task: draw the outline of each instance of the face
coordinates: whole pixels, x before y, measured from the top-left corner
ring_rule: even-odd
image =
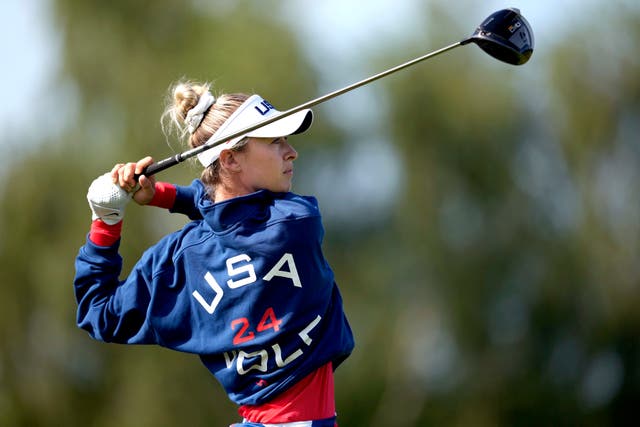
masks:
[[[243,189],[248,193],[264,189],[276,192],[286,192],[291,190],[293,174],[293,162],[297,157],[297,152],[288,142],[286,136],[277,138],[250,138],[246,146],[241,152],[235,153],[239,168],[238,179]]]

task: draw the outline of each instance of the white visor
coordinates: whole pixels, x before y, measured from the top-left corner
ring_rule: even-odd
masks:
[[[204,168],[216,161],[223,150],[232,148],[241,140],[246,137],[269,138],[276,138],[304,132],[310,127],[313,119],[313,112],[309,109],[305,109],[256,129],[206,150],[196,155]],[[219,139],[223,139],[225,135],[230,135],[276,116],[283,114],[258,95],[252,95],[233,113],[211,137],[207,142]]]

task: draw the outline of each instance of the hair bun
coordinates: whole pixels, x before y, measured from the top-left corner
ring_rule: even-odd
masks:
[[[178,118],[184,122],[188,112],[195,107],[198,103],[202,94],[208,92],[209,88],[208,84],[194,84],[190,82],[180,82],[173,88],[173,102],[174,104],[173,109],[176,114],[176,118]]]

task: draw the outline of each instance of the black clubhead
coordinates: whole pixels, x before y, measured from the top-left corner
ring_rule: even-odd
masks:
[[[460,43],[462,44],[475,43],[483,50],[494,58],[513,65],[520,65],[526,63],[532,55],[534,47],[534,38],[533,33],[529,24],[517,8],[508,8],[496,12],[491,15],[482,22],[471,36]]]

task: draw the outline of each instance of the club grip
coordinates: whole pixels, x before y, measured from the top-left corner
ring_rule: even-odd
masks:
[[[148,177],[156,174],[177,164],[182,161],[179,154],[178,155],[164,159],[158,162],[152,164],[147,167],[143,170],[141,174],[135,174],[133,178],[137,181],[142,174]]]

